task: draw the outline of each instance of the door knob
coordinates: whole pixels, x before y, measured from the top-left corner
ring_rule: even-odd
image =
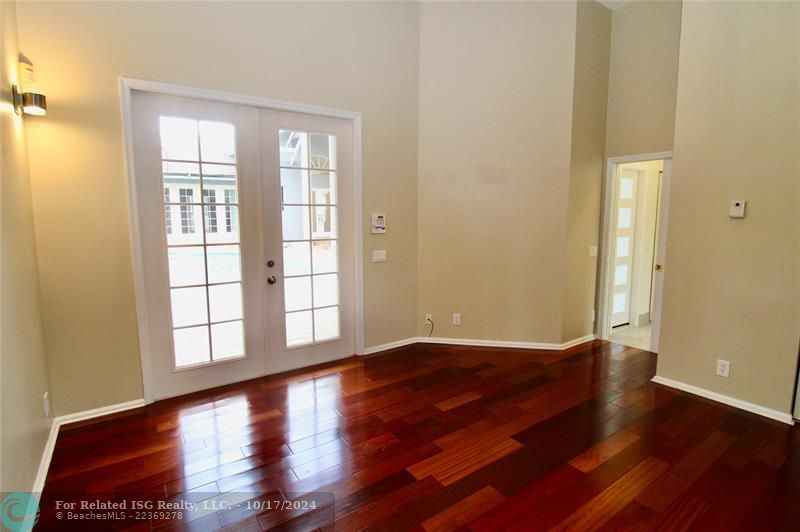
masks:
[[[267,278],[267,280],[268,284],[272,285],[276,284],[277,281],[276,276],[272,275]]]
[[[267,261],[267,266],[270,268],[274,267],[275,263],[275,261],[271,259]]]

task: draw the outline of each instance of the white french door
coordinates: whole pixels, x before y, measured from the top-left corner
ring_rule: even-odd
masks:
[[[618,172],[617,195],[615,203],[613,251],[613,285],[611,301],[612,311],[612,328],[630,323],[631,294],[634,259],[633,248],[634,244],[637,190],[640,171],[622,167]]]
[[[135,195],[138,212],[134,218],[139,234],[147,320],[153,398],[158,399],[336,359],[355,353],[354,284],[352,125],[349,121],[278,112],[251,107],[132,91]]]
[[[264,248],[266,255],[268,290],[266,299],[268,323],[282,325],[269,334],[270,373],[284,371],[344,357],[355,353],[354,284],[355,255],[352,229],[355,223],[353,199],[353,131],[351,122],[291,113],[262,110],[261,114],[262,172],[264,178],[263,203],[271,207],[264,210]]]

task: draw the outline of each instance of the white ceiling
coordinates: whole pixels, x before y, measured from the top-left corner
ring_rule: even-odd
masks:
[[[612,10],[616,9],[627,3],[633,0],[598,0],[599,3]]]

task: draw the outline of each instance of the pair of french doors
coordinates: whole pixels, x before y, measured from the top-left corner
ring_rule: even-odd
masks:
[[[355,353],[353,125],[351,121],[144,92],[132,91],[135,214],[133,218],[139,244],[145,300],[136,303],[144,306],[149,332],[148,349],[153,397],[159,399],[345,357]]]

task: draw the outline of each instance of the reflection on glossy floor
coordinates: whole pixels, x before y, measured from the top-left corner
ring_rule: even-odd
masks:
[[[632,326],[625,326],[613,329],[609,339],[615,343],[644,350],[650,350],[651,324],[636,327]]]
[[[66,492],[109,498],[146,497],[154,500],[216,497],[221,492],[244,493],[247,499],[263,495],[276,499],[315,491],[333,494],[315,511],[211,511],[185,525],[194,530],[260,530],[279,526],[300,530],[326,527],[335,519],[336,530],[439,529],[598,529],[797,530],[800,508],[800,435],[795,428],[651,383],[656,355],[597,340],[562,352],[424,345],[416,344],[379,357],[346,360],[305,371],[260,379],[162,402],[99,421],[64,427],[59,437],[45,489],[45,499]],[[178,528],[176,522],[126,523],[142,530]],[[64,529],[44,508],[41,528]],[[81,523],[82,531],[95,524]]]

